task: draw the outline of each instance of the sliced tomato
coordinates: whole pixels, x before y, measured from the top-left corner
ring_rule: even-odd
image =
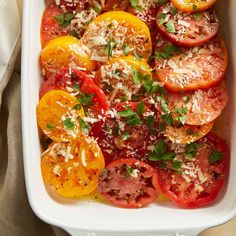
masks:
[[[130,4],[130,1],[128,0],[105,0],[104,3],[103,10],[106,11],[112,11],[110,10],[117,11],[126,11]]]
[[[78,103],[77,99],[70,94],[64,91],[56,90],[52,90],[45,94],[39,102],[37,109],[37,120],[39,128],[43,131],[44,134],[54,141],[59,142],[67,142],[74,139],[80,137],[82,133],[78,118],[83,119],[84,115],[84,111],[82,106],[77,107]]]
[[[106,62],[114,57],[118,57],[122,55],[127,51],[127,54],[131,54],[135,56],[138,61],[141,58],[148,58],[152,51],[152,44],[149,30],[146,24],[139,19],[135,16],[129,13],[121,11],[110,11],[100,15],[90,23],[85,32],[83,36],[82,41],[91,51],[91,60],[102,62]]]
[[[42,174],[45,184],[49,185],[59,194],[64,197],[77,197],[85,195],[90,193],[94,191],[97,187],[99,178],[101,171],[104,167],[104,159],[102,153],[99,148],[95,141],[90,138],[86,137],[81,137],[79,140],[68,143],[52,143],[48,149],[42,154],[41,165]]]
[[[204,45],[200,47],[196,47],[187,49],[182,47],[180,48],[172,44],[163,38],[159,34],[156,46],[156,68],[158,79],[162,82],[164,82],[167,89],[171,91],[178,92],[189,91],[199,89],[206,89],[214,86],[220,83],[220,82],[224,77],[228,64],[228,55],[224,40],[218,37]]]
[[[193,125],[201,125],[206,124],[215,120],[222,112],[226,105],[228,101],[228,94],[226,86],[223,81],[221,84],[215,87],[211,88],[207,90],[197,90],[193,92],[183,93],[168,93],[167,98],[168,104],[170,111],[179,111],[183,110],[185,117],[183,121],[184,124]]]
[[[87,0],[62,0],[56,1],[58,0],[52,0],[50,1],[54,1],[55,4],[65,11],[66,10],[71,12],[72,11],[76,10],[78,8],[84,8],[85,3],[89,1]]]
[[[50,41],[44,48],[41,53],[40,57],[40,61],[42,72],[46,79],[53,73],[57,72],[58,69],[65,67],[70,67],[74,68],[78,67],[84,70],[91,71],[95,68],[94,62],[90,61],[90,56],[87,47],[83,45],[81,41],[71,36],[65,36],[57,38]]]
[[[154,168],[147,164],[136,159],[121,159],[111,163],[107,166],[100,179],[98,189],[105,199],[111,203],[119,207],[126,208],[139,208],[143,207],[156,200],[160,193],[160,189],[158,181],[158,177],[157,173]]]
[[[144,76],[148,76],[150,79],[152,75],[150,67],[144,59],[140,60],[136,60],[133,56],[121,56],[123,57],[114,58],[107,63],[101,66],[97,74],[95,81],[103,90],[107,96],[111,104],[116,104],[122,101],[128,101],[132,100],[132,96],[138,96],[142,89],[140,85],[141,82],[138,76],[140,73]]]
[[[216,0],[207,0],[209,1],[203,0],[171,0],[171,1],[175,7],[179,9],[181,11],[186,12],[190,12],[203,11],[208,9],[212,7],[216,2]]]
[[[51,40],[58,37],[67,35],[68,33],[68,32],[67,28],[64,28],[60,27],[55,17],[60,15],[63,14],[63,11],[58,7],[54,5],[49,5],[45,10],[42,17],[41,26],[41,41],[42,47],[46,47],[44,46]]]
[[[184,125],[178,128],[179,127],[175,127],[168,125],[164,131],[163,130],[164,136],[165,136],[174,143],[186,144],[189,143],[194,142],[200,139],[208,133],[209,133],[213,126],[214,122],[210,122],[210,123],[204,125],[198,126],[188,125]]]
[[[176,153],[176,157],[172,160],[166,162],[160,166],[158,171],[160,184],[163,193],[171,200],[179,206],[185,208],[194,208],[203,206],[212,203],[216,198],[228,174],[229,155],[228,148],[224,140],[223,140],[215,134],[209,132],[209,134],[195,143],[189,144],[188,145],[172,144],[169,145],[170,150]]]
[[[176,10],[176,9],[170,2],[159,9],[157,16],[157,26],[161,33],[174,43],[181,46],[192,47],[198,46],[202,45],[212,39],[217,33],[219,29],[219,21],[217,15],[213,9],[206,11],[202,13],[184,13],[180,11]]]
[[[99,145],[104,155],[106,163],[107,164],[114,160],[124,158],[135,158],[143,160],[147,157],[149,146],[158,139],[157,130],[156,131],[157,124],[154,112],[151,112],[148,108],[144,106],[142,115],[138,115],[138,103],[134,102],[127,103],[121,103],[114,108],[108,111],[106,117],[93,125],[90,134],[96,138]],[[124,114],[120,114],[121,111]]]
[[[91,101],[85,101],[83,106],[87,108],[88,116],[93,118],[100,114],[101,115],[105,114],[109,107],[107,99],[103,91],[99,87],[95,85],[93,81],[85,72],[78,70],[74,68],[64,68],[59,70],[55,73],[50,76],[48,80],[44,82],[40,90],[40,98],[50,90],[63,90],[79,98],[81,97],[88,98],[92,96]]]

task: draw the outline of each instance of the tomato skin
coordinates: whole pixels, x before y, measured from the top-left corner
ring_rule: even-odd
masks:
[[[201,0],[200,1],[198,0],[191,1],[185,0],[171,0],[171,1],[176,8],[183,12],[190,12],[203,11],[208,9],[215,5],[216,1],[217,0],[211,0],[206,3],[204,0],[203,1]]]
[[[205,14],[199,14],[199,20],[195,15],[186,13],[185,14],[181,12],[177,11],[177,12],[173,14],[170,12],[167,13],[165,17],[170,16],[168,20],[164,23],[161,22],[162,18],[161,17],[164,13],[166,9],[170,9],[172,4],[167,4],[160,8],[157,14],[157,26],[160,32],[173,43],[179,46],[187,47],[191,47],[200,46],[208,42],[215,37],[219,29],[219,21],[214,10],[210,10],[203,13]],[[173,22],[175,29],[174,33],[169,32],[166,27],[167,22]],[[184,23],[185,21],[186,27],[179,23],[182,18]]]
[[[113,162],[106,166],[105,173],[100,178],[99,185],[98,187],[99,191],[105,199],[116,206],[124,208],[140,208],[145,206],[149,204],[154,201],[160,194],[160,188],[159,184],[158,177],[156,170],[147,164],[136,159],[120,159]],[[132,172],[130,175],[126,175],[124,168],[131,168]],[[136,175],[132,176],[133,170],[137,170]],[[108,193],[112,190],[118,192],[113,194]]]
[[[63,11],[58,7],[54,5],[49,5],[45,10],[42,17],[41,26],[41,40],[42,48],[44,48],[49,41],[55,38],[62,36],[68,35],[68,33],[67,29],[64,29],[60,27],[58,23],[54,17],[59,15],[63,13]]]
[[[224,40],[218,37],[200,47],[188,48],[177,48],[181,52],[176,52],[167,59],[159,58],[155,60],[158,79],[162,82],[165,82],[164,87],[170,91],[178,93],[182,93],[184,91],[192,91],[198,89],[207,89],[219,85],[223,79],[228,66],[228,52]],[[158,34],[159,41],[157,41],[158,46],[156,51],[157,53],[164,49],[166,45],[173,45],[165,39]],[[176,66],[176,68],[173,68],[170,66],[173,62]],[[209,48],[213,47],[213,51]],[[194,52],[195,49],[198,52]],[[184,72],[181,70],[184,69]],[[209,56],[211,59],[210,61]]]
[[[72,198],[76,198],[90,193],[96,189],[98,184],[99,176],[101,171],[104,167],[104,159],[100,150],[98,146],[91,138],[86,137],[82,137],[78,140],[74,141],[70,143],[52,143],[48,149],[43,153],[41,161],[41,169],[44,182],[49,185],[60,195],[64,197]],[[82,157],[82,152],[86,153],[85,154],[85,158]],[[65,153],[69,153],[68,158]]]
[[[209,146],[207,147],[214,151],[215,150],[223,153],[223,158],[212,164],[209,163],[209,152],[203,149],[198,152],[196,159],[198,159],[198,164],[202,172],[207,179],[202,185],[203,189],[201,193],[200,193],[193,189],[196,185],[196,182],[192,182],[188,183],[181,175],[174,171],[169,169],[158,169],[159,179],[161,188],[164,194],[171,200],[179,206],[183,208],[196,208],[211,204],[215,200],[219,193],[228,175],[229,161],[229,151],[225,141],[213,133],[206,134],[208,135],[197,143],[201,144],[207,142]],[[195,179],[190,181],[196,181]]]
[[[73,85],[78,85],[79,89],[83,94],[87,93],[89,95],[93,94],[92,103],[88,108],[93,114],[94,115],[100,114],[102,115],[107,111],[109,107],[107,99],[104,93],[99,87],[95,85],[93,81],[88,75],[88,74],[82,71],[78,70],[74,68],[62,68],[55,73],[50,76],[47,81],[44,82],[40,90],[39,97],[42,98],[44,94],[51,90],[62,90],[68,92],[69,92],[73,95],[75,95],[79,92],[73,89]]]

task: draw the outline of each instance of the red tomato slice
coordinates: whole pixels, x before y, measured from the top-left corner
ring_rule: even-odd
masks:
[[[45,10],[42,17],[41,26],[41,39],[42,47],[43,47],[51,40],[58,37],[67,35],[68,34],[68,30],[65,28],[61,28],[58,23],[56,19],[53,17],[63,14],[63,11],[58,7],[54,5],[49,5]]]
[[[89,1],[85,0],[72,0],[70,1],[66,0],[62,0],[56,1],[58,0],[53,0],[55,3],[57,5],[64,10],[71,11],[76,10],[78,8],[84,8],[85,3]]]
[[[114,160],[124,158],[136,158],[144,161],[148,153],[148,149],[151,144],[157,140],[157,130],[154,128],[157,127],[156,120],[154,116],[154,112],[151,112],[147,107],[143,107],[143,114],[138,116],[138,103],[134,102],[129,103],[120,103],[117,107],[112,109],[108,111],[106,117],[102,120],[94,124],[93,125],[90,134],[96,138],[105,158],[106,164],[107,164]],[[120,115],[119,111],[125,114]]]
[[[161,33],[162,33],[170,40],[175,44],[182,46],[191,47],[198,46],[202,45],[212,39],[217,33],[219,29],[219,21],[217,16],[214,10],[208,10],[202,13],[198,12],[199,13],[184,13],[180,11],[176,10],[176,9],[170,2],[159,9],[157,16],[157,26]]]
[[[222,111],[225,107],[228,101],[228,94],[226,86],[223,81],[221,84],[213,88],[206,90],[197,90],[193,92],[190,92],[182,94],[172,93],[168,93],[167,97],[169,108],[171,111],[179,109],[183,109],[186,110],[185,116],[186,116],[183,122],[184,124],[195,125],[201,125],[206,124],[216,119],[220,115]]]
[[[158,177],[157,173],[154,168],[147,164],[138,160],[134,159],[122,159],[113,162],[107,166],[105,170],[100,179],[98,189],[105,199],[111,203],[119,207],[126,208],[138,208],[143,207],[152,202],[160,195],[160,189],[158,181]]]
[[[90,117],[97,117],[100,113],[100,115],[104,114],[108,109],[108,102],[106,97],[104,93],[93,81],[85,72],[78,70],[74,68],[63,68],[58,71],[50,76],[48,80],[44,82],[40,90],[40,98],[46,93],[51,90],[62,90],[70,93],[75,96],[82,97],[86,100],[86,95],[93,95],[91,102],[84,101],[83,105],[85,110],[87,104],[88,113]]]
[[[224,40],[219,37],[207,43],[200,47],[189,48],[189,49],[177,47],[170,43],[165,39],[158,35],[158,40],[156,46],[156,69],[158,78],[160,81],[165,83],[165,87],[169,90],[176,92],[189,91],[199,89],[206,89],[214,86],[220,83],[220,82],[224,77],[228,64],[228,55]]]
[[[169,148],[177,154],[173,160],[165,162],[165,166],[159,169],[159,179],[161,188],[164,194],[179,206],[185,208],[195,208],[212,203],[216,198],[228,174],[229,153],[226,143],[219,137],[216,134],[210,133],[208,135],[195,143],[187,145],[170,144]]]

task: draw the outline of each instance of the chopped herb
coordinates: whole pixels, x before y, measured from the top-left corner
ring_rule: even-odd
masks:
[[[140,95],[132,95],[131,100],[134,101],[138,101],[140,99]]]
[[[190,102],[190,96],[187,96],[186,99],[185,104],[186,102],[186,104]]]
[[[129,51],[129,47],[128,44],[125,44],[124,51],[123,49],[123,54],[126,56],[128,56]]]
[[[126,124],[129,125],[134,126],[143,124],[142,123],[142,122],[140,118],[137,113],[133,111],[130,107],[126,107],[126,110],[125,110],[118,112],[118,115],[122,116],[120,117],[125,117],[126,119]]]
[[[160,162],[159,165],[160,168],[163,169],[167,167],[167,164],[164,162]]]
[[[170,7],[170,11],[172,15],[175,15],[177,13],[177,9],[174,7]]]
[[[74,30],[73,30],[69,32],[69,35],[78,39],[80,39],[81,38],[79,34]]]
[[[47,123],[46,126],[48,129],[52,129],[52,130],[56,127],[51,123]]]
[[[137,115],[137,113],[133,111],[130,107],[126,107],[126,110],[125,110],[118,112],[118,116],[119,115],[122,117],[127,117],[125,118],[135,116]]]
[[[54,18],[58,23],[60,27],[64,28],[70,25],[71,21],[74,17],[74,14],[67,13],[69,14],[62,14],[55,16],[54,17]]]
[[[139,4],[140,0],[130,0],[130,3],[133,8],[138,11],[142,11],[142,7],[139,6]]]
[[[192,8],[195,12],[196,11],[198,10],[197,6],[194,4],[193,3]]]
[[[185,150],[186,155],[190,158],[192,158],[196,157],[197,152],[199,145],[198,143],[194,142],[191,143],[186,145]]]
[[[79,85],[77,84],[73,84],[72,87],[74,90],[80,92]],[[74,75],[73,73],[71,76],[71,78],[73,74]]]
[[[122,140],[125,141],[129,138],[129,134],[126,130],[122,135]]]
[[[82,107],[83,106],[79,103],[77,104],[73,107],[73,109],[80,110]]]
[[[119,136],[120,132],[118,127],[117,126],[114,130],[114,136],[117,136],[115,137]]]
[[[81,104],[86,106],[91,104],[92,100],[92,98],[93,98],[95,94],[91,93],[93,94],[84,93],[86,94],[80,94],[78,100]]]
[[[103,176],[107,173],[107,169],[105,168],[103,168],[101,172],[102,177]]]
[[[171,111],[170,113],[162,115],[161,114],[161,118],[165,123],[173,126],[175,122],[174,121],[173,115]]]
[[[145,110],[144,104],[142,102],[138,102],[137,107],[138,113],[140,116],[144,114]]]
[[[165,23],[166,19],[166,14],[165,13],[161,13],[158,18],[159,20],[158,26],[159,25],[160,26]]]
[[[222,152],[213,151],[210,156],[209,160],[210,164],[213,164],[218,161],[222,159],[224,155],[224,153]]]
[[[175,170],[179,170],[181,168],[182,162],[178,161],[173,161],[172,166],[173,169]]]
[[[134,49],[134,52],[133,52],[136,59],[140,61],[141,59],[142,61],[143,56],[139,55]]]
[[[145,122],[147,126],[147,127],[151,128],[150,127],[154,126],[155,118],[154,116],[150,115],[146,117],[146,121]]]
[[[168,2],[168,0],[156,0],[156,2],[158,6],[162,6]]]
[[[132,174],[133,170],[131,167],[126,165],[125,167],[126,171],[126,174],[129,176]]]
[[[75,125],[71,120],[71,118],[66,118],[63,122],[63,124],[67,130],[73,130],[75,126]]]
[[[133,77],[132,78],[135,84],[140,84],[139,72],[138,74],[137,70],[133,67],[132,66],[132,71]]]
[[[201,19],[202,13],[200,12],[196,12],[192,14],[195,20],[198,21]]]
[[[111,57],[112,59],[113,54],[113,50],[116,46],[116,43],[110,40],[107,45],[108,51],[108,59],[109,61]]]
[[[184,107],[185,108],[179,108],[175,109],[175,111],[177,114],[184,115],[187,113],[188,109]]]
[[[154,55],[150,55],[148,58],[149,63],[150,62],[154,61],[155,58]]]
[[[161,52],[157,52],[156,54],[156,58],[159,59],[168,59],[175,55],[177,53],[183,53],[181,49],[178,47],[172,44],[168,44],[164,46]]]
[[[166,129],[167,125],[165,122],[159,122],[158,125],[160,132],[162,132]]]
[[[138,117],[134,117],[132,118],[126,119],[126,124],[129,125],[134,126],[143,124],[142,123],[142,122],[140,118]]]
[[[168,152],[160,156],[154,155],[152,154],[154,153],[152,153],[148,155],[148,159],[152,161],[161,161],[159,160],[166,161],[172,160],[175,158],[176,154],[173,152]]]
[[[129,100],[128,96],[123,96],[120,98],[122,102],[128,101]]]
[[[161,107],[162,111],[166,112],[170,112],[168,105],[168,102],[164,99],[162,99],[161,103]]]
[[[99,14],[102,12],[102,8],[100,4],[96,1],[93,1],[93,8],[96,13]]]
[[[166,23],[166,30],[170,33],[175,33],[176,31],[175,26],[173,22],[170,21]]]
[[[80,117],[78,117],[80,127],[83,133],[87,135],[90,129],[91,129],[90,125],[86,122]]]
[[[177,127],[179,128],[183,126],[184,124],[183,123],[186,118],[186,115],[181,116],[176,118],[177,120],[177,124],[178,122]]]
[[[159,140],[155,146],[154,150],[155,154],[157,154],[159,156],[163,155],[167,150],[167,146],[165,142],[163,140]]]

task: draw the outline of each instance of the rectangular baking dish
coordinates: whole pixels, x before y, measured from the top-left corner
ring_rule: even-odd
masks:
[[[141,209],[122,209],[96,202],[80,201],[61,199],[46,191],[41,175],[40,166],[40,160],[41,150],[36,119],[36,114],[35,110],[38,102],[38,93],[41,81],[40,76],[40,71],[38,59],[41,51],[40,38],[40,24],[42,13],[45,7],[43,0],[31,1],[33,0],[24,0],[23,19],[22,80],[22,114],[23,136],[24,160],[25,176],[28,196],[31,207],[37,216],[46,222],[63,228],[73,235],[96,235],[100,236],[105,235],[109,236],[112,235],[161,235],[165,236],[174,235],[196,235],[203,230],[226,222],[236,215],[236,173],[235,169],[236,165],[236,121],[235,117],[236,99],[236,84],[234,79],[236,64],[236,18],[234,17],[236,6],[236,1],[232,0],[221,0],[219,10],[224,17],[224,28],[226,40],[229,47],[230,56],[230,64],[227,77],[230,93],[230,103],[228,107],[229,119],[229,126],[224,126],[225,130],[225,136],[231,148],[231,168],[228,182],[223,192],[216,202],[211,206],[195,210],[187,210],[174,207],[171,203],[165,203],[153,204],[148,207]]]

